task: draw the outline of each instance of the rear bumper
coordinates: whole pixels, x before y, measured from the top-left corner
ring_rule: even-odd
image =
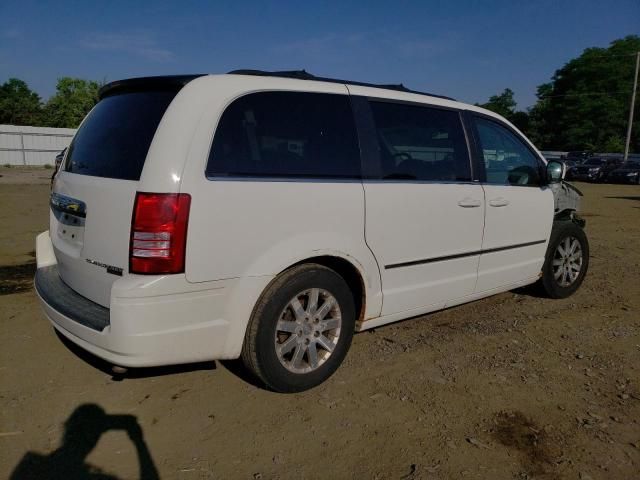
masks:
[[[74,291],[63,282],[58,273],[57,265],[51,265],[37,269],[34,282],[36,292],[42,301],[46,303],[52,309],[69,318],[73,318],[78,323],[94,330],[100,332],[109,326],[110,322],[108,309],[89,300]]]
[[[152,276],[126,275],[112,284],[110,309],[99,306],[70,289],[59,277],[56,266],[48,256],[48,231],[38,237],[37,244],[38,270],[36,274],[36,291],[46,316],[60,333],[87,351],[113,364],[128,367],[157,366],[220,359],[237,358],[240,354],[245,331],[253,305],[270,278],[260,277],[197,283],[189,283],[184,275]]]

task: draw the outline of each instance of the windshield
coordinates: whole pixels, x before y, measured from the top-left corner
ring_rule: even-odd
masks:
[[[148,150],[156,130],[168,106],[175,96],[177,92],[157,91],[127,93],[110,96],[103,99],[94,107],[77,132],[69,148],[65,170],[76,174],[128,180],[139,180]]]

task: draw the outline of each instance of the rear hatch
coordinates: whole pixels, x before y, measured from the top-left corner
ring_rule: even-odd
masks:
[[[70,146],[62,168],[55,180],[51,196],[50,233],[61,279],[76,292],[101,305],[109,308],[111,287],[114,281],[128,272],[130,232],[134,202],[138,184],[154,134],[166,110],[178,91],[176,87],[141,89],[139,84],[136,88],[111,88],[83,121]]]

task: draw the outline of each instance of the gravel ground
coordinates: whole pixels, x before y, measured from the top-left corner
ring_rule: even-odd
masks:
[[[508,293],[356,335],[346,362],[329,381],[308,393],[279,395],[254,386],[235,361],[136,371],[124,379],[112,378],[106,365],[59,340],[41,313],[32,290],[34,236],[48,227],[48,170],[0,169],[0,455],[0,479],[41,466],[55,479],[61,465],[79,474],[88,470],[102,478],[137,478],[142,474],[170,479],[367,478],[425,479],[474,478],[501,479],[638,479],[640,467],[640,186],[576,184],[585,192],[583,211],[592,252],[591,266],[583,287],[569,300],[548,300],[527,289]]]

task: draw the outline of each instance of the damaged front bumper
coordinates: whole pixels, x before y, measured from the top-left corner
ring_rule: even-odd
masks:
[[[573,185],[565,181],[557,183],[549,184],[554,196],[554,213],[556,217],[566,214],[568,212],[576,212],[580,210],[581,198],[583,194],[580,190]]]

